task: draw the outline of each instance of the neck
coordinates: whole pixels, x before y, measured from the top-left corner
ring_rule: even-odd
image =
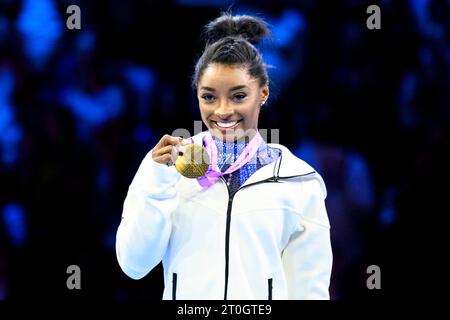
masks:
[[[249,144],[251,140],[255,137],[256,131],[251,138],[249,136],[245,136],[239,139],[235,140],[223,140],[217,137],[213,136],[213,140],[217,148],[219,158],[218,160],[219,168],[223,168],[223,165],[225,162],[230,164],[234,162],[241,155],[243,151]]]
[[[258,132],[258,128],[253,128],[245,131],[243,135],[242,135],[238,138],[235,136],[231,136],[221,135],[220,137],[216,135],[212,134],[212,136],[214,140],[221,141],[224,143],[243,143],[248,144],[255,136]]]

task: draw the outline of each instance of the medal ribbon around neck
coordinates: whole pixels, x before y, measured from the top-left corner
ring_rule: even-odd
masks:
[[[256,153],[258,149],[263,142],[263,140],[258,130],[254,136],[247,145],[242,151],[240,155],[232,165],[228,169],[223,172],[221,172],[217,164],[218,160],[218,152],[217,147],[214,141],[210,132],[208,131],[203,138],[203,143],[210,157],[210,165],[204,176],[197,178],[197,180],[201,186],[205,188],[209,187],[214,184],[219,177],[233,172],[239,169],[251,159]]]

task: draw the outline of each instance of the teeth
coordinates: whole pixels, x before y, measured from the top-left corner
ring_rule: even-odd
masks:
[[[238,121],[234,121],[232,122],[216,122],[219,127],[228,128],[229,128],[235,125]]]

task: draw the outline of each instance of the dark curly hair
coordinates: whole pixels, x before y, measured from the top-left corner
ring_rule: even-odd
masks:
[[[259,84],[261,87],[268,84],[268,79],[267,67],[259,51],[254,45],[270,34],[270,31],[266,23],[261,19],[253,16],[245,15],[236,15],[234,16],[229,13],[223,13],[223,14],[205,26],[203,35],[206,41],[206,45],[203,53],[196,64],[194,73],[192,79],[192,86],[195,91],[199,81],[205,69],[211,64],[217,63],[222,64],[244,66],[248,71],[249,75],[259,80]]]

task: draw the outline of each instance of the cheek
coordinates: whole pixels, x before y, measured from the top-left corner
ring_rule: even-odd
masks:
[[[209,108],[203,104],[201,103],[199,103],[199,109],[202,116],[202,117],[207,116],[211,113],[211,108]]]
[[[245,114],[246,112],[246,118],[249,120],[254,121],[258,119],[259,113],[260,110],[258,105],[256,103],[252,103],[252,105],[247,108]]]
[[[211,110],[200,103],[199,104],[199,109],[201,118],[204,123],[207,127],[209,127],[208,120],[208,118],[211,114]]]

